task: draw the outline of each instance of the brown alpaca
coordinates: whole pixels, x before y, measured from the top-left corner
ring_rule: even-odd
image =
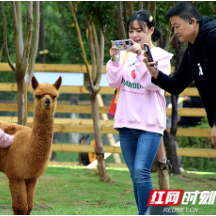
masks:
[[[0,121],[0,128],[7,133],[14,136],[13,140],[9,148],[0,148],[0,171],[4,172],[9,180],[9,185],[11,193],[13,214],[22,215],[30,214],[33,208],[33,200],[37,179],[45,172],[50,158],[53,133],[53,121],[58,95],[58,90],[63,79],[60,76],[54,85],[48,84],[39,84],[34,75],[31,81],[31,83],[34,90],[35,106],[34,117],[32,129],[28,127],[2,121]]]

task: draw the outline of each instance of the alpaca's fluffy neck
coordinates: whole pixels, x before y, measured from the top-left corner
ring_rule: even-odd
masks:
[[[51,147],[53,136],[53,114],[51,113],[49,113],[41,115],[36,111],[34,115],[33,121],[32,132],[31,137],[33,138],[34,142],[37,146],[37,147],[39,151],[41,147],[43,150],[44,151],[49,150]]]

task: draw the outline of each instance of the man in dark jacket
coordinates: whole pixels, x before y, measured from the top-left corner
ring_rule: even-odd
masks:
[[[201,16],[193,4],[183,1],[178,3],[173,7],[170,10],[167,15],[170,19],[170,21],[176,35],[181,43],[188,42],[188,46],[183,56],[179,69],[172,74],[172,76],[168,76],[157,69],[157,67],[150,66],[158,62],[151,63],[146,58],[143,59],[152,77],[152,82],[173,95],[178,95],[194,81],[196,85],[203,102],[206,111],[209,124],[212,128],[211,134],[213,146],[216,146],[216,21],[208,17]]]

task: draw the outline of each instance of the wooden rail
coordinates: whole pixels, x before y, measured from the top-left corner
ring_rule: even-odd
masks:
[[[59,162],[55,161],[49,161],[49,165],[54,166],[75,166],[84,167],[86,168],[87,166],[80,164],[77,162],[67,162],[57,161]],[[122,164],[118,163],[120,164],[114,163],[106,163],[106,165],[105,163],[106,167],[119,168],[124,168],[128,169],[126,164],[120,163]]]
[[[56,110],[57,113],[81,113],[90,114],[91,112],[91,106],[87,106],[71,105],[57,105]],[[178,108],[178,115],[181,116],[203,117],[207,116],[206,115],[206,112],[204,108]],[[11,103],[5,104],[7,103],[0,103],[0,111],[16,112],[17,110],[17,104]],[[107,106],[102,106],[104,107],[99,107],[99,113],[108,113],[109,107]],[[28,112],[32,112],[34,111],[34,107],[33,104],[28,104],[27,107]],[[166,113],[167,115],[171,115],[172,110],[170,109],[172,108],[166,108]]]
[[[86,90],[85,86],[61,86],[59,90],[60,93],[83,94],[89,94],[88,90]],[[15,83],[1,83],[0,87],[0,91],[9,91],[16,92],[17,90],[17,84]],[[199,96],[198,90],[195,88],[186,88],[183,92],[178,95],[182,96],[180,95],[195,96]],[[101,90],[98,92],[101,94],[108,94],[113,95],[114,91],[114,88],[108,87],[101,87]],[[31,85],[28,85],[28,92],[33,92]],[[165,93],[166,96],[170,96],[170,93],[166,92]]]
[[[74,73],[87,73],[87,71],[85,65],[70,64],[66,65],[58,64],[35,64],[34,69],[34,71],[39,72],[57,72]],[[8,64],[9,63],[0,63],[0,71],[4,71],[7,72],[12,71],[12,70]],[[106,73],[106,65],[104,65],[102,71],[102,73]],[[89,67],[90,72],[92,72],[92,67],[90,64]],[[171,74],[174,70],[174,67],[171,68]]]
[[[92,124],[91,120],[84,120],[74,119],[74,121],[72,119],[67,121],[67,123],[69,123],[69,121],[74,123],[76,124],[70,125],[72,124],[54,124],[53,132],[58,133],[94,133],[93,122]],[[178,128],[176,136],[190,136],[194,137],[195,136],[204,137],[210,137],[211,135],[211,129],[194,129],[182,128]],[[108,120],[108,121],[101,120],[101,130],[102,134],[118,134],[118,131],[114,129],[113,128],[113,124],[112,120]],[[32,126],[32,123],[28,123],[28,125],[31,129]],[[0,120],[6,120],[6,118],[1,119],[0,117]],[[167,128],[168,131],[170,131],[170,128]],[[8,121],[11,122],[15,122],[13,121]],[[83,124],[83,123],[87,123],[88,124]]]
[[[177,148],[177,154],[178,156],[197,157],[208,157],[215,158],[216,156],[216,150],[214,149],[200,149],[182,148]],[[55,144],[53,145],[52,146],[52,151],[57,152],[95,152],[94,146],[86,145],[77,145],[59,144]],[[120,147],[108,146],[104,146],[104,153],[122,153]]]

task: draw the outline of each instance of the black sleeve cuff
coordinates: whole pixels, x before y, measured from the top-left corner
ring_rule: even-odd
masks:
[[[151,82],[156,85],[158,85],[159,81],[158,81],[160,78],[162,72],[160,71],[158,71],[158,76],[156,80],[152,75],[151,79]]]

